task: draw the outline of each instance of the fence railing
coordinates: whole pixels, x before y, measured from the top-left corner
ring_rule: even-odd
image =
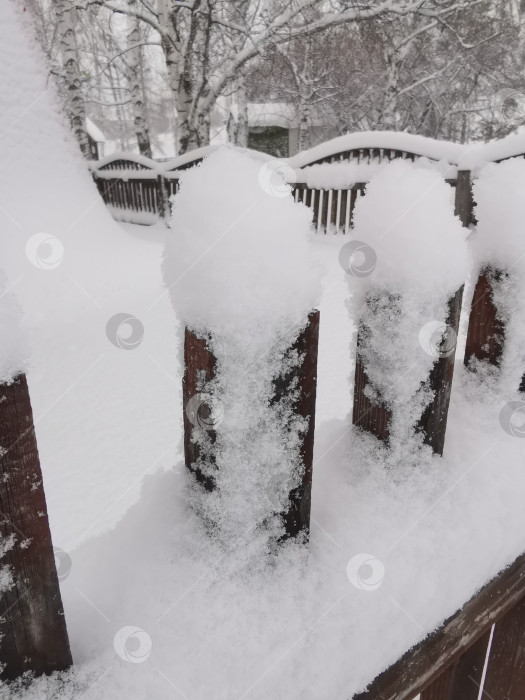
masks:
[[[421,700],[478,700],[482,687],[482,698],[489,700],[522,700],[525,694],[525,555],[521,555],[511,566],[500,573],[426,639],[409,650],[395,663],[376,678],[364,692],[354,695],[353,700],[413,700],[419,693]]]
[[[507,158],[525,155],[525,136],[513,136],[486,144],[462,145],[396,132],[364,132],[340,137],[303,152],[284,162],[296,172],[292,184],[295,200],[311,207],[314,226],[318,233],[336,232],[348,233],[352,226],[352,215],[356,200],[365,193],[366,181],[375,166],[397,159],[417,160],[422,158],[440,165],[443,175],[452,187],[456,186],[458,172],[469,171],[488,161],[498,162]],[[100,193],[115,219],[138,224],[153,224],[170,218],[170,197],[178,192],[180,172],[197,164],[219,146],[208,146],[163,163],[129,153],[120,153],[91,164],[92,175]],[[342,187],[312,185],[310,178],[315,166],[339,165],[346,162],[358,166],[349,176],[351,180]],[[253,151],[246,151],[263,162],[273,160],[269,155]],[[359,174],[359,166],[364,166],[363,173]]]

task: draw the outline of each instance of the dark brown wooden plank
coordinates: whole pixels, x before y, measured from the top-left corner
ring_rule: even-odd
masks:
[[[416,430],[423,432],[423,441],[430,446],[435,454],[443,455],[454,369],[456,340],[459,329],[463,290],[461,287],[448,303],[449,313],[446,320],[447,332],[442,342],[443,355],[437,358],[429,376],[428,385],[434,393],[434,398],[426,408],[420,420],[416,426]]]
[[[525,598],[521,599],[496,625],[493,638],[484,687],[484,693],[483,698],[498,700],[523,700],[525,696]]]
[[[288,351],[292,356],[296,353],[302,360],[292,371],[274,381],[275,393],[271,403],[277,403],[284,397],[290,394],[297,384],[300,388],[299,397],[293,408],[295,414],[304,417],[308,426],[303,436],[300,448],[300,452],[303,469],[300,485],[289,493],[290,507],[282,514],[286,535],[293,538],[301,533],[308,535],[310,527],[311,497],[315,423],[315,410],[317,379],[317,366],[320,313],[317,309],[309,314],[307,324]]]
[[[47,514],[47,510],[28,388],[25,375],[20,374],[10,385],[0,385],[0,465],[0,534],[2,538],[13,538],[14,544],[2,559],[1,564],[9,566],[14,585],[0,595],[0,663],[5,665],[1,673],[2,679],[14,679],[29,670],[39,675],[68,668],[72,662]]]
[[[472,358],[486,361],[495,366],[499,366],[503,350],[505,334],[505,327],[503,321],[499,318],[494,301],[494,291],[496,287],[507,275],[501,271],[486,267],[482,270],[479,277],[473,295],[466,344],[464,361],[467,366]]]
[[[468,228],[473,222],[473,200],[471,182],[471,173],[467,170],[458,171],[457,176],[455,194],[455,213],[460,219],[463,226]]]
[[[484,635],[468,649],[456,662],[452,664],[428,687],[422,692],[420,700],[478,700],[479,690],[482,678],[488,645],[490,640],[491,630],[489,629]]]
[[[422,433],[424,443],[429,445],[436,454],[443,454],[454,367],[455,349],[455,341],[458,332],[463,289],[460,289],[449,302],[449,314],[446,320],[448,331],[442,342],[443,353],[437,357],[425,385],[433,391],[434,397],[425,409],[420,419],[413,428]],[[366,395],[366,388],[370,384],[360,352],[360,346],[362,335],[368,335],[368,329],[361,324],[357,340],[356,363],[354,387],[353,424],[366,430],[385,442],[389,440],[389,425],[392,415],[390,408],[380,401],[373,402]],[[377,304],[382,306],[384,302],[383,292],[368,294],[366,302],[372,309]],[[387,302],[395,310],[396,298],[392,296]],[[448,338],[453,338],[452,348],[448,344]],[[376,342],[382,342],[381,338]]]
[[[206,431],[213,445],[216,440],[216,432],[213,425],[208,425],[210,409],[205,400],[206,383],[212,380],[215,374],[216,360],[208,346],[209,339],[199,337],[186,327],[185,334],[184,352],[185,370],[183,381],[183,401],[184,443],[185,462],[186,466],[194,475],[197,481],[209,492],[215,488],[215,479],[209,474],[211,461],[215,460],[213,454],[207,455],[207,470],[205,475],[201,461],[202,457],[199,444],[193,440],[193,430],[196,424]]]
[[[424,640],[405,653],[396,663],[382,673],[371,683],[366,691],[354,695],[353,700],[412,700],[427,687],[449,666],[457,661],[467,649],[489,631],[491,627],[518,603],[525,595],[525,553],[509,567],[503,571],[487,584],[460,609],[445,621],[443,625]],[[505,700],[496,696],[493,700]]]
[[[307,536],[309,531],[315,422],[315,408],[317,377],[317,360],[320,313],[316,311],[310,313],[305,327],[286,353],[300,357],[302,361],[288,373],[274,380],[274,394],[270,403],[277,404],[299,386],[300,390],[294,406],[294,414],[307,419],[307,428],[304,433],[300,447],[300,452],[303,469],[299,486],[289,492],[289,507],[282,513],[283,524],[288,537],[303,533]],[[216,360],[209,348],[209,339],[200,338],[186,327],[184,348],[185,370],[183,381],[184,438],[185,464],[205,490],[212,491],[215,487],[215,480],[209,473],[216,462],[212,450],[206,453],[206,475],[204,471],[199,446],[193,439],[193,430],[196,423],[207,432],[212,446],[218,436],[214,426],[207,423],[210,412],[205,400],[201,400],[206,391],[206,383],[214,379]]]

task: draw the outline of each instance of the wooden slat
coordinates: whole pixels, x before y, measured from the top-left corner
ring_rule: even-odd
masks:
[[[303,472],[300,485],[289,493],[290,508],[282,514],[286,537],[294,537],[302,533],[308,536],[310,528],[311,497],[315,424],[315,410],[317,379],[317,366],[320,313],[317,309],[309,314],[307,324],[289,351],[292,356],[296,354],[302,359],[299,365],[291,372],[275,380],[275,393],[271,403],[278,403],[281,399],[290,395],[293,391],[294,386],[299,386],[300,390],[297,402],[293,405],[293,413],[305,419],[307,426],[300,445],[300,453]]]
[[[412,700],[427,687],[451,664],[455,662],[500,619],[525,597],[525,553],[509,567],[503,571],[485,586],[439,628],[424,640],[405,653],[396,663],[382,673],[371,683],[366,691],[354,695],[353,700]],[[492,700],[506,700],[497,696]],[[489,696],[484,696],[484,700],[490,700]]]
[[[471,306],[464,361],[467,366],[473,357],[499,367],[503,350],[505,334],[505,327],[503,321],[498,316],[496,307],[493,298],[495,286],[501,282],[505,275],[502,271],[489,268],[484,268],[480,274],[475,288]]]
[[[72,662],[52,544],[30,399],[25,375],[21,374],[8,385],[0,385],[0,511],[0,537],[13,539],[13,547],[5,553],[1,563],[9,567],[14,585],[0,595],[0,663],[4,665],[1,674],[1,679],[13,679],[28,671],[41,675],[68,668]]]
[[[498,700],[523,700],[525,696],[525,597],[511,609],[496,625],[494,633],[483,692],[483,698]]]
[[[207,459],[207,471],[205,475],[201,462],[200,445],[193,440],[193,425],[188,414],[188,403],[196,396],[205,391],[205,385],[215,377],[216,360],[208,347],[209,339],[199,337],[186,327],[185,333],[184,354],[185,370],[183,380],[183,410],[184,432],[184,450],[186,467],[193,473],[197,481],[208,491],[212,491],[215,487],[215,478],[209,474],[210,466],[215,460],[213,453]],[[216,440],[216,431],[212,427],[206,431],[213,445]],[[202,410],[206,410],[206,406],[202,406]]]
[[[481,684],[488,646],[491,635],[490,628],[454,663],[449,666],[431,685],[422,692],[420,700],[478,700],[479,690]]]
[[[318,310],[309,314],[307,324],[287,353],[301,358],[299,365],[285,375],[279,377],[274,380],[274,393],[270,403],[277,404],[295,392],[298,385],[299,392],[293,407],[293,413],[305,419],[307,427],[303,434],[300,446],[300,454],[303,471],[299,486],[291,490],[289,496],[289,507],[281,514],[286,537],[295,537],[300,533],[309,534],[315,421],[315,408],[317,377],[317,360],[320,314]],[[186,466],[194,475],[197,481],[208,491],[214,490],[217,481],[209,474],[215,464],[215,457],[212,450],[206,452],[206,474],[204,470],[199,446],[193,439],[193,424],[189,417],[187,408],[191,400],[199,394],[206,391],[205,384],[215,377],[216,360],[209,349],[209,340],[197,336],[186,327],[184,348],[185,370],[183,381],[184,431],[184,449]],[[214,428],[206,429],[211,445],[215,444],[217,433]]]
[[[433,391],[433,398],[414,427],[416,431],[422,433],[424,443],[429,445],[435,454],[443,454],[454,367],[455,354],[453,351],[437,357],[425,385]],[[380,401],[373,402],[368,398],[366,389],[369,383],[366,368],[362,361],[360,351],[361,338],[367,333],[367,329],[361,325],[358,332],[354,389],[353,424],[366,430],[387,443],[390,437],[389,426],[392,416],[391,410]],[[449,314],[445,323],[457,336],[459,324],[463,289],[460,289],[449,302]],[[365,302],[373,309],[374,305],[382,303],[381,292],[370,293]],[[391,297],[387,302],[394,309],[397,303],[395,297]],[[382,342],[380,338],[371,341]]]
[[[424,443],[429,445],[435,454],[443,454],[454,369],[455,361],[455,344],[452,352],[436,360],[429,376],[428,385],[434,393],[434,398],[424,411],[422,416],[416,427],[417,431],[422,431]],[[463,286],[452,298],[449,302],[448,307],[449,312],[445,323],[457,339],[458,334],[463,292]]]

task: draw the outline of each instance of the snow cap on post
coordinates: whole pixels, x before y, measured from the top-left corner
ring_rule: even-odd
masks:
[[[350,281],[354,319],[359,320],[353,421],[356,425],[367,428],[389,442],[394,451],[404,450],[403,461],[409,462],[408,453],[424,441],[437,453],[442,453],[450,392],[451,373],[449,364],[454,362],[462,286],[468,273],[468,259],[465,230],[454,213],[453,190],[439,174],[402,161],[387,165],[366,187],[366,196],[358,201],[355,210],[355,238],[340,249],[340,261]],[[369,402],[378,410],[377,416],[371,409]]]
[[[525,171],[525,160],[521,157],[507,160],[500,163],[492,163],[485,166],[473,184],[474,199],[476,203],[475,213],[478,222],[475,235],[472,240],[472,247],[476,260],[482,265],[488,264],[496,268],[517,270],[525,268],[525,236],[523,230],[523,222],[525,218],[525,198],[524,193]]]
[[[177,313],[183,322],[195,331],[224,334],[244,332],[246,346],[259,345],[274,334],[277,328],[285,329],[303,323],[318,300],[320,289],[319,275],[310,250],[308,235],[311,225],[311,211],[293,201],[290,185],[284,180],[295,171],[276,161],[263,161],[225,146],[210,155],[201,164],[182,174],[180,191],[175,198],[171,228],[164,259],[164,278]]]
[[[468,258],[466,244],[466,232],[453,212],[453,190],[443,179],[442,174],[401,160],[387,165],[366,186],[366,196],[358,201],[354,214],[355,238],[368,245],[374,251],[376,260],[374,267],[367,279],[374,285],[395,293],[434,294],[440,296],[450,296],[464,283],[468,270]]]

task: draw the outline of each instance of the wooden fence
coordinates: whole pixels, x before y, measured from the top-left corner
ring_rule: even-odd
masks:
[[[15,546],[7,552],[17,588],[3,596],[0,658],[3,678],[14,678],[29,670],[37,674],[68,668],[71,658],[47,518],[40,517],[46,510],[28,390],[23,374],[10,385],[1,387],[0,427],[4,444],[11,446],[0,455],[2,516],[1,535],[12,540]],[[353,700],[411,700],[420,693],[422,700],[477,700],[481,687],[487,700],[523,700],[525,696],[525,553],[502,572],[433,633],[376,678],[365,692],[355,695]],[[121,155],[96,163],[92,174],[102,196],[117,218],[145,223],[168,218],[170,196],[177,193],[179,173],[202,159],[211,149],[203,150],[161,165],[145,158]],[[309,422],[300,450],[303,467],[299,485],[288,494],[288,502],[281,514],[286,536],[306,535],[309,528],[315,418],[316,369],[319,314],[312,311],[305,328],[291,348],[303,358],[295,373],[276,378],[274,402],[279,402],[296,384],[300,388],[294,410]],[[488,267],[481,271],[474,293],[464,360],[468,367],[472,358],[486,360],[499,367],[505,344],[505,325],[500,319],[494,289],[512,272]],[[184,416],[186,465],[206,491],[216,488],[213,480],[198,470],[198,445],[193,441],[191,413],[188,406],[198,388],[197,378],[212,379],[216,363],[204,340],[187,329],[185,341]],[[310,187],[299,176],[294,187],[294,198],[310,207],[318,230],[349,231],[356,200],[365,193],[365,183],[329,190]],[[437,359],[430,378],[437,397],[434,416],[422,416],[421,428],[429,445],[439,454],[443,449],[454,361],[447,357]],[[413,160],[424,154],[382,147],[316,153],[294,165],[300,170],[310,165],[355,160],[368,163],[399,157]],[[381,407],[367,406],[363,400],[367,369],[357,361],[354,394],[354,422],[383,440],[388,434],[389,414]],[[465,227],[473,221],[473,204],[469,169],[460,169],[449,183],[456,188],[454,209]],[[458,329],[461,291],[450,302],[448,323]],[[215,428],[211,423],[206,430],[212,446],[215,440]],[[366,415],[375,415],[375,420],[365,420]],[[525,376],[520,387],[525,391]],[[38,616],[31,611],[37,605]]]
[[[499,161],[510,157],[523,156],[523,143],[508,138],[502,140],[499,149],[492,144],[467,147],[403,134],[403,143],[414,150],[385,146],[385,139],[401,136],[379,132],[366,135],[370,142],[364,141],[363,134],[349,135],[297,155],[285,162],[295,171],[293,190],[295,200],[311,207],[314,226],[318,233],[336,232],[348,233],[353,224],[353,212],[357,199],[365,194],[366,181],[350,182],[346,188],[314,187],[308,184],[308,168],[320,165],[337,165],[343,163],[370,166],[398,159],[416,160],[422,157],[437,163],[445,155],[451,166],[446,173],[446,180],[454,189],[461,172],[469,172],[471,162]],[[103,199],[116,219],[138,224],[152,224],[170,218],[170,197],[178,192],[180,172],[197,164],[218,147],[210,146],[163,163],[129,153],[121,153],[91,164],[92,176]],[[273,160],[268,155],[250,151],[251,155],[263,161]],[[347,147],[353,141],[369,143],[365,146]],[[462,165],[462,153],[468,153],[470,157]],[[374,140],[381,145],[373,145]]]

